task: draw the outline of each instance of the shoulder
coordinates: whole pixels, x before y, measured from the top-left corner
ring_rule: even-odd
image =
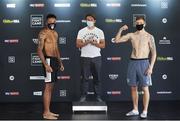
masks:
[[[47,29],[46,28],[42,28],[44,29],[40,30],[39,34],[44,35],[47,33]]]
[[[103,33],[103,30],[99,29],[101,28],[95,27],[95,30],[100,32]]]
[[[87,30],[87,27],[85,27],[81,29],[80,28],[79,32],[83,32]]]
[[[127,33],[125,36],[133,37],[135,35],[135,31],[134,34],[132,31],[131,33]]]
[[[57,31],[54,31],[54,33],[57,37],[58,35]]]
[[[148,40],[154,41],[154,36],[151,34],[147,32],[146,31],[146,36],[150,39]]]

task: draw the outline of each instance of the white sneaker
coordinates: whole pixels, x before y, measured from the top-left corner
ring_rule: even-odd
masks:
[[[143,111],[140,116],[142,118],[147,118],[147,112],[145,112]]]
[[[137,110],[133,110],[129,112],[125,115],[128,116],[135,116],[139,115],[139,112]]]

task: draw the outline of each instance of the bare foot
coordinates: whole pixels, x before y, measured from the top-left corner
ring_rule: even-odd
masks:
[[[46,119],[55,120],[59,119],[58,118],[49,113],[50,114],[43,114],[43,118]]]
[[[58,114],[51,112],[50,111],[50,115],[57,117],[59,117],[59,114]]]

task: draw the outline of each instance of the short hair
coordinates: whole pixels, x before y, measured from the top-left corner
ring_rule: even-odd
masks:
[[[53,14],[49,14],[46,16],[46,20],[48,20],[50,18],[56,18],[54,19],[58,18]]]
[[[93,14],[89,14],[91,13],[87,14],[86,14],[85,18],[86,20],[88,16],[90,16],[94,18],[94,20],[96,20],[96,16]]]
[[[145,22],[145,20],[144,16],[137,16],[136,19],[136,21],[142,19],[140,20],[144,20]]]

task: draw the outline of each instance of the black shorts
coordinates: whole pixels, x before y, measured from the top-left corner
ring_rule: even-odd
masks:
[[[43,65],[44,71],[45,83],[52,83],[57,81],[57,75],[59,67],[60,67],[59,64],[57,57],[53,57],[45,56],[46,62],[49,66],[50,65],[53,71],[53,72],[48,73],[50,72],[46,72],[46,70],[44,66]]]

